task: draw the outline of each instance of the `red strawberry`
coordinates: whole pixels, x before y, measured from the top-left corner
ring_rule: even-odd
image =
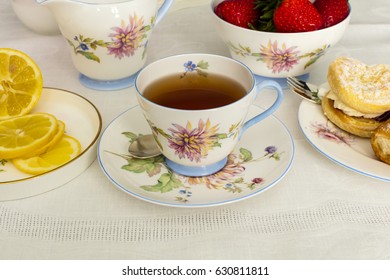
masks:
[[[237,26],[246,28],[250,28],[256,25],[256,24],[259,19],[260,15],[259,11],[255,10],[254,0],[226,0],[217,5],[215,9],[215,13],[221,18],[226,21]]]
[[[314,5],[320,14],[322,18],[323,22],[322,28],[325,28],[336,24],[342,21],[347,17],[349,13],[349,9],[348,0],[315,0]]]
[[[277,32],[291,33],[294,32],[305,32],[309,31],[318,30],[322,25],[322,19],[316,8],[314,6],[309,0],[284,0],[276,9],[273,16],[274,24]]]

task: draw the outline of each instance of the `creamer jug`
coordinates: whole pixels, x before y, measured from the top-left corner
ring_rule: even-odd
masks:
[[[40,4],[49,8],[55,16],[61,32],[68,44],[74,66],[80,73],[80,82],[87,87],[98,90],[114,90],[128,87],[133,84],[135,75],[144,65],[146,61],[148,40],[154,27],[166,13],[172,4],[174,0],[165,0],[159,8],[158,0],[39,0],[35,0]]]

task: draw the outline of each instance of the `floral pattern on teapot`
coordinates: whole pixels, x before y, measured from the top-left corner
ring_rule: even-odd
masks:
[[[152,17],[150,25],[145,25],[143,17],[138,17],[135,13],[133,16],[129,16],[129,20],[127,23],[123,18],[120,26],[116,26],[111,28],[113,32],[107,35],[111,38],[111,42],[107,42],[103,40],[91,38],[80,34],[73,37],[73,41],[68,39],[67,40],[76,55],[81,55],[90,60],[100,63],[100,57],[95,54],[96,48],[107,48],[107,55],[114,55],[116,59],[120,59],[133,56],[138,49],[144,47],[143,57],[144,57],[147,43],[145,39],[147,38],[147,32],[151,30],[157,17]]]

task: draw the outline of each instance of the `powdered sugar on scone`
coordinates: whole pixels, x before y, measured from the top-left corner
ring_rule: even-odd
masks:
[[[347,57],[340,57],[331,63],[329,67],[328,78],[329,83],[332,89],[338,96],[342,102],[347,104],[354,109],[360,112],[368,114],[380,114],[390,110],[390,65],[383,64],[367,65],[355,59]]]

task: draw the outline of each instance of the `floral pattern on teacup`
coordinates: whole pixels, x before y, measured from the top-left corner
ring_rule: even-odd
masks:
[[[225,191],[234,194],[238,194],[246,190],[252,191],[266,183],[266,179],[261,176],[246,178],[245,172],[249,164],[254,164],[264,160],[274,160],[279,163],[284,152],[279,152],[276,146],[267,146],[263,151],[259,157],[255,158],[252,152],[244,148],[240,148],[238,153],[231,153],[224,168],[212,175],[200,177],[188,177],[174,173],[166,165],[162,155],[146,159],[139,159],[128,156],[119,155],[128,162],[120,168],[124,170],[138,175],[136,176],[146,176],[150,178],[155,178],[154,183],[140,186],[141,189],[148,192],[155,192],[163,194],[172,193],[175,200],[181,203],[188,203],[195,194],[195,190],[204,185],[208,190]],[[122,134],[128,138],[130,143],[140,136],[132,132],[123,132]]]
[[[190,60],[188,61],[183,64],[185,72],[179,77],[182,78],[183,78],[189,73],[196,71],[197,74],[201,76],[207,77],[208,73],[204,70],[208,70],[209,65],[208,62],[206,62],[202,60],[197,63],[194,63],[194,62]]]
[[[298,64],[301,59],[305,58],[309,58],[309,61],[305,64],[304,69],[305,69],[315,63],[320,57],[324,55],[327,49],[330,48],[330,45],[326,45],[311,52],[300,55],[301,52],[297,49],[297,46],[287,46],[284,42],[280,45],[276,39],[273,43],[270,39],[267,45],[260,45],[259,48],[260,52],[252,52],[251,48],[240,44],[237,46],[230,42],[229,43],[230,48],[235,54],[240,55],[244,57],[255,57],[259,61],[265,63],[266,67],[274,73],[288,72],[292,69]]]
[[[175,154],[181,159],[185,158],[190,160],[192,162],[201,162],[201,159],[207,157],[209,151],[222,145],[220,141],[231,137],[235,140],[238,136],[240,127],[242,126],[242,121],[231,125],[228,132],[219,133],[219,124],[212,125],[209,119],[205,121],[201,119],[198,122],[197,126],[193,126],[192,122],[188,121],[185,126],[175,123],[166,131],[157,127],[149,121],[149,123],[155,136],[160,135],[168,140],[168,147],[174,150]],[[163,148],[157,137],[155,137],[160,148],[163,149]]]
[[[135,13],[134,16],[129,16],[129,23],[122,19],[121,26],[112,27],[111,30],[114,31],[107,36],[111,38],[111,42],[107,42],[103,40],[99,40],[81,35],[74,36],[73,41],[67,39],[69,44],[73,49],[76,55],[81,55],[90,60],[100,63],[100,57],[96,55],[94,51],[99,47],[107,49],[107,55],[114,55],[115,58],[120,59],[133,56],[138,48],[145,47],[143,55],[144,58],[147,43],[145,40],[147,36],[147,32],[151,30],[156,18],[154,16],[151,20],[151,25],[145,25],[143,17],[138,17]]]

